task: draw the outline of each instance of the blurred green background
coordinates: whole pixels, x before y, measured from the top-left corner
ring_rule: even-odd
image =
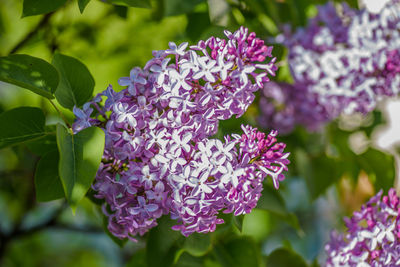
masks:
[[[340,118],[318,133],[308,133],[300,127],[291,135],[279,139],[289,144],[287,150],[291,153],[288,177],[277,192],[267,183],[258,207],[250,214],[236,218],[225,216],[227,222],[210,235],[195,235],[187,239],[169,229],[169,219],[162,220],[159,226],[134,243],[129,241],[123,245],[104,232],[102,211],[87,197],[79,204],[75,217],[62,200],[43,203],[36,202],[34,188],[34,170],[40,156],[34,144],[30,143],[0,150],[0,266],[169,266],[266,266],[285,266],[276,259],[285,257],[296,266],[318,266],[317,261],[323,259],[323,246],[332,227],[343,227],[341,217],[349,214],[380,188],[388,189],[394,182],[394,160],[392,156],[370,147],[372,133],[376,126],[384,123],[382,112],[377,111],[364,118]],[[95,79],[95,93],[102,91],[111,83],[117,90],[123,89],[117,85],[118,78],[129,75],[130,69],[136,66],[143,67],[152,56],[152,50],[167,49],[169,41],[194,43],[212,36],[223,36],[223,29],[235,30],[242,24],[271,44],[284,25],[289,23],[294,28],[306,25],[307,19],[317,13],[316,5],[327,1],[305,0],[151,0],[151,8],[137,8],[91,0],[81,15],[76,1],[69,1],[53,13],[22,18],[22,0],[0,0],[0,56],[6,56],[11,52],[31,55],[51,62],[54,53],[58,52],[77,58],[87,66]],[[12,85],[0,82],[0,112],[19,106],[33,106],[42,108],[46,114],[46,123],[51,124],[60,120],[51,106],[44,98]],[[222,122],[217,137],[239,130],[241,122],[255,124],[258,109],[256,100],[243,118]],[[280,66],[276,79],[282,81],[290,81],[290,75],[285,58],[285,48],[276,44],[273,52]],[[361,153],[356,152],[349,147],[349,137],[360,132],[365,135],[368,145]],[[74,114],[59,106],[71,123]],[[352,7],[357,7],[357,1],[347,1]]]

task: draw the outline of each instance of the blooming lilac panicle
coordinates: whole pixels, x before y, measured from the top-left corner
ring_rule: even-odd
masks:
[[[331,240],[326,244],[325,248],[328,258],[325,265],[329,267],[347,266],[351,267],[366,266],[378,267],[385,266],[391,267],[400,266],[400,201],[393,188],[389,190],[388,195],[382,196],[382,191],[372,198],[362,207],[360,211],[355,212],[351,218],[345,220],[347,228],[347,232],[343,234],[339,234],[334,231],[331,234]]]
[[[332,2],[318,8],[318,15],[310,20],[306,28],[301,28],[293,33],[286,31],[284,44],[289,48],[288,61],[294,81],[292,86],[283,85],[281,92],[287,101],[279,109],[275,106],[274,101],[269,101],[270,95],[266,89],[267,94],[262,103],[262,114],[260,121],[270,126],[274,125],[278,130],[291,131],[286,122],[291,120],[296,124],[304,125],[307,129],[315,129],[343,113],[349,114],[356,112],[366,113],[372,111],[375,107],[377,102],[384,97],[398,95],[400,86],[399,58],[400,44],[400,4],[398,0],[390,0],[378,15],[365,10],[360,11],[349,8],[345,3],[336,8]],[[315,120],[304,120],[303,114],[319,114],[322,110],[323,116],[316,116]],[[270,84],[264,86],[269,89]],[[298,116],[293,114],[302,114]]]
[[[263,178],[270,176],[276,189],[284,178],[283,172],[287,170],[288,154],[284,152],[285,144],[276,142],[276,130],[266,135],[249,126],[243,127],[243,135],[225,136],[225,142],[208,138],[217,132],[219,120],[242,115],[254,99],[254,92],[261,88],[275,72],[276,68],[271,54],[272,48],[265,45],[263,41],[243,27],[233,33],[225,32],[228,40],[212,37],[191,47],[186,43],[178,45],[171,42],[167,50],[153,52],[153,57],[143,69],[133,68],[129,77],[119,78],[119,84],[127,88],[118,93],[114,92],[111,86],[81,109],[74,108],[77,119],[73,127],[76,132],[91,126],[102,127],[106,134],[105,152],[93,186],[97,197],[106,200],[102,210],[108,217],[108,228],[116,237],[133,239],[137,234],[142,235],[157,224],[157,218],[168,214],[178,222],[173,228],[186,236],[194,232],[205,233],[215,230],[216,225],[224,222],[217,216],[221,212],[232,212],[236,215],[251,212],[261,195]],[[100,103],[104,97],[105,105]]]

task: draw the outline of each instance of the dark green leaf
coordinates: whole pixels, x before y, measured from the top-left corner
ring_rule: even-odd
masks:
[[[36,197],[37,201],[44,202],[53,200],[58,199],[64,197],[64,193],[63,189],[58,173],[59,154],[57,150],[54,150],[42,156],[36,168],[35,177],[35,183]]]
[[[105,0],[105,2],[112,4],[126,6],[130,7],[147,8],[151,8],[151,1],[149,0]]]
[[[128,18],[127,17],[128,9],[126,6],[121,6],[115,5],[114,8],[115,13],[120,17],[124,19]]]
[[[53,94],[57,87],[59,82],[59,76],[57,70],[52,65],[41,59],[26,55],[10,55],[6,57],[0,57],[0,80],[9,83],[19,86],[51,99],[54,98]]]
[[[269,186],[264,186],[261,196],[257,204],[257,208],[265,210],[270,212],[286,222],[294,228],[299,231],[301,230],[298,220],[295,214],[289,212],[286,207],[284,200],[277,190]]]
[[[290,250],[285,248],[279,248],[271,253],[268,257],[267,260],[267,266],[270,267],[307,267],[307,265],[303,258],[301,256]]]
[[[78,4],[81,15],[83,13],[85,8],[90,1],[91,0],[78,0]]]
[[[188,21],[188,23],[186,29],[186,33],[190,39],[194,41],[198,41],[201,37],[202,33],[208,28],[211,26],[209,15],[207,12],[198,12],[194,13],[190,13],[187,15]]]
[[[33,140],[28,142],[26,142],[26,147],[27,146],[29,150],[36,154],[36,155],[43,156],[49,152],[52,151],[57,150],[57,144],[55,131],[54,129],[54,134],[48,134],[38,139]],[[47,129],[47,131],[51,130],[53,129]]]
[[[242,232],[243,224],[244,216],[246,215],[242,214],[244,215],[234,216],[233,217],[233,222],[234,224],[240,232]]]
[[[59,8],[65,4],[67,0],[24,0],[23,3],[23,8],[22,17],[30,16],[34,15],[38,15],[52,12]]]
[[[374,185],[377,190],[382,189],[387,191],[393,186],[395,178],[395,168],[394,157],[381,151],[371,148],[362,154],[358,156],[358,160],[361,166],[367,173],[374,184]]]
[[[105,136],[102,129],[95,127],[86,128],[77,134],[73,135],[63,126],[60,123],[57,127],[57,143],[60,154],[59,173],[63,186],[66,197],[71,206],[74,211],[78,202],[84,197],[95,177],[96,172],[97,172],[104,149]]]
[[[211,236],[208,234],[204,234],[194,233],[185,239],[185,241],[183,247],[185,251],[196,257],[199,257],[204,255],[210,250],[211,246]]]
[[[0,148],[7,146],[17,144],[29,140],[42,137],[46,134],[45,129],[45,117],[41,109],[32,107],[20,107],[1,113],[0,116]]]
[[[277,214],[284,215],[288,213],[284,201],[282,197],[277,190],[269,186],[264,186],[261,196],[257,204],[257,208],[266,210]]]
[[[214,251],[216,256],[218,260],[223,266],[228,267],[240,267],[244,266],[249,267],[259,267],[261,263],[261,258],[260,249],[251,238],[247,237],[240,237],[229,241],[223,244],[216,244]]]
[[[184,238],[181,233],[172,230],[171,227],[176,222],[173,222],[164,216],[158,220],[158,226],[152,229],[149,233],[147,241],[146,252],[147,253],[146,258],[148,267],[152,267],[165,266],[165,267],[172,266],[175,256]]]
[[[141,249],[137,251],[136,251],[130,259],[126,266],[127,267],[147,267],[146,260],[146,253],[145,249]]]
[[[327,156],[323,154],[318,156],[311,157],[301,150],[296,150],[296,161],[299,172],[306,180],[306,183],[312,199],[315,199],[319,196],[324,193],[327,188],[336,182],[340,178],[343,173],[338,167],[337,161],[334,159],[326,157]]]
[[[318,260],[316,257],[310,266],[311,267],[320,267],[320,263],[319,265]]]
[[[202,258],[195,257],[187,253],[183,253],[179,258],[179,260],[172,266],[177,267],[204,267],[204,266]]]
[[[60,82],[55,93],[57,100],[62,106],[66,108],[71,109],[75,106],[80,107],[90,99],[92,95],[95,83],[93,78],[88,69],[85,65],[78,60],[72,57],[67,56],[60,54],[55,54],[53,59],[52,64],[56,67],[60,74]]]
[[[172,16],[189,13],[189,12],[193,11],[195,7],[199,4],[203,2],[205,2],[205,0],[187,0],[183,1],[179,0],[165,0],[165,16]]]

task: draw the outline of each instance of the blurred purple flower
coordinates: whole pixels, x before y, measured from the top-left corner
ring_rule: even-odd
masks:
[[[399,54],[400,48],[400,6],[398,0],[393,0],[388,2],[379,14],[373,14],[366,10],[357,11],[343,4],[335,8],[334,4],[330,2],[318,8],[318,15],[309,20],[307,27],[297,29],[293,34],[288,27],[284,32],[283,44],[289,48],[288,62],[294,81],[292,85],[285,84],[265,85],[264,96],[260,104],[261,108],[261,115],[259,120],[264,126],[273,127],[279,131],[289,133],[295,124],[304,126],[310,130],[316,130],[329,121],[344,113],[349,114],[357,112],[368,113],[374,109],[378,101],[384,97],[397,95],[400,90]],[[284,98],[284,102],[276,98],[269,90],[280,91],[279,96]]]
[[[400,210],[399,199],[393,187],[389,191],[387,196],[382,196],[382,191],[372,198],[362,207],[360,211],[354,212],[353,217],[345,219],[347,230],[344,234],[338,234],[335,230],[331,234],[331,239],[325,246],[325,250],[328,255],[326,266],[331,267],[347,266],[351,267],[368,266],[376,267],[385,266],[391,267],[400,266]]]

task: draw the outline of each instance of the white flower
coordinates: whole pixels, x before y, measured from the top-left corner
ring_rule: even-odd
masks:
[[[137,112],[137,108],[136,106],[132,107],[129,110],[128,107],[129,105],[126,103],[122,103],[120,102],[113,106],[114,107],[113,109],[116,115],[116,120],[118,123],[127,122],[129,126],[134,127],[136,127],[137,123],[137,122],[134,116]]]
[[[205,57],[198,57],[197,60],[200,70],[195,73],[194,72],[193,79],[199,79],[203,77],[204,77],[210,82],[215,82],[216,80],[214,75],[212,74],[220,71],[220,67],[219,66],[215,66],[217,62],[213,60],[208,57],[204,56]]]
[[[165,50],[165,53],[168,54],[173,54],[181,56],[183,56],[185,55],[185,51],[188,45],[188,43],[186,42],[181,43],[177,48],[177,45],[173,42],[169,42],[169,45],[170,49]]]

